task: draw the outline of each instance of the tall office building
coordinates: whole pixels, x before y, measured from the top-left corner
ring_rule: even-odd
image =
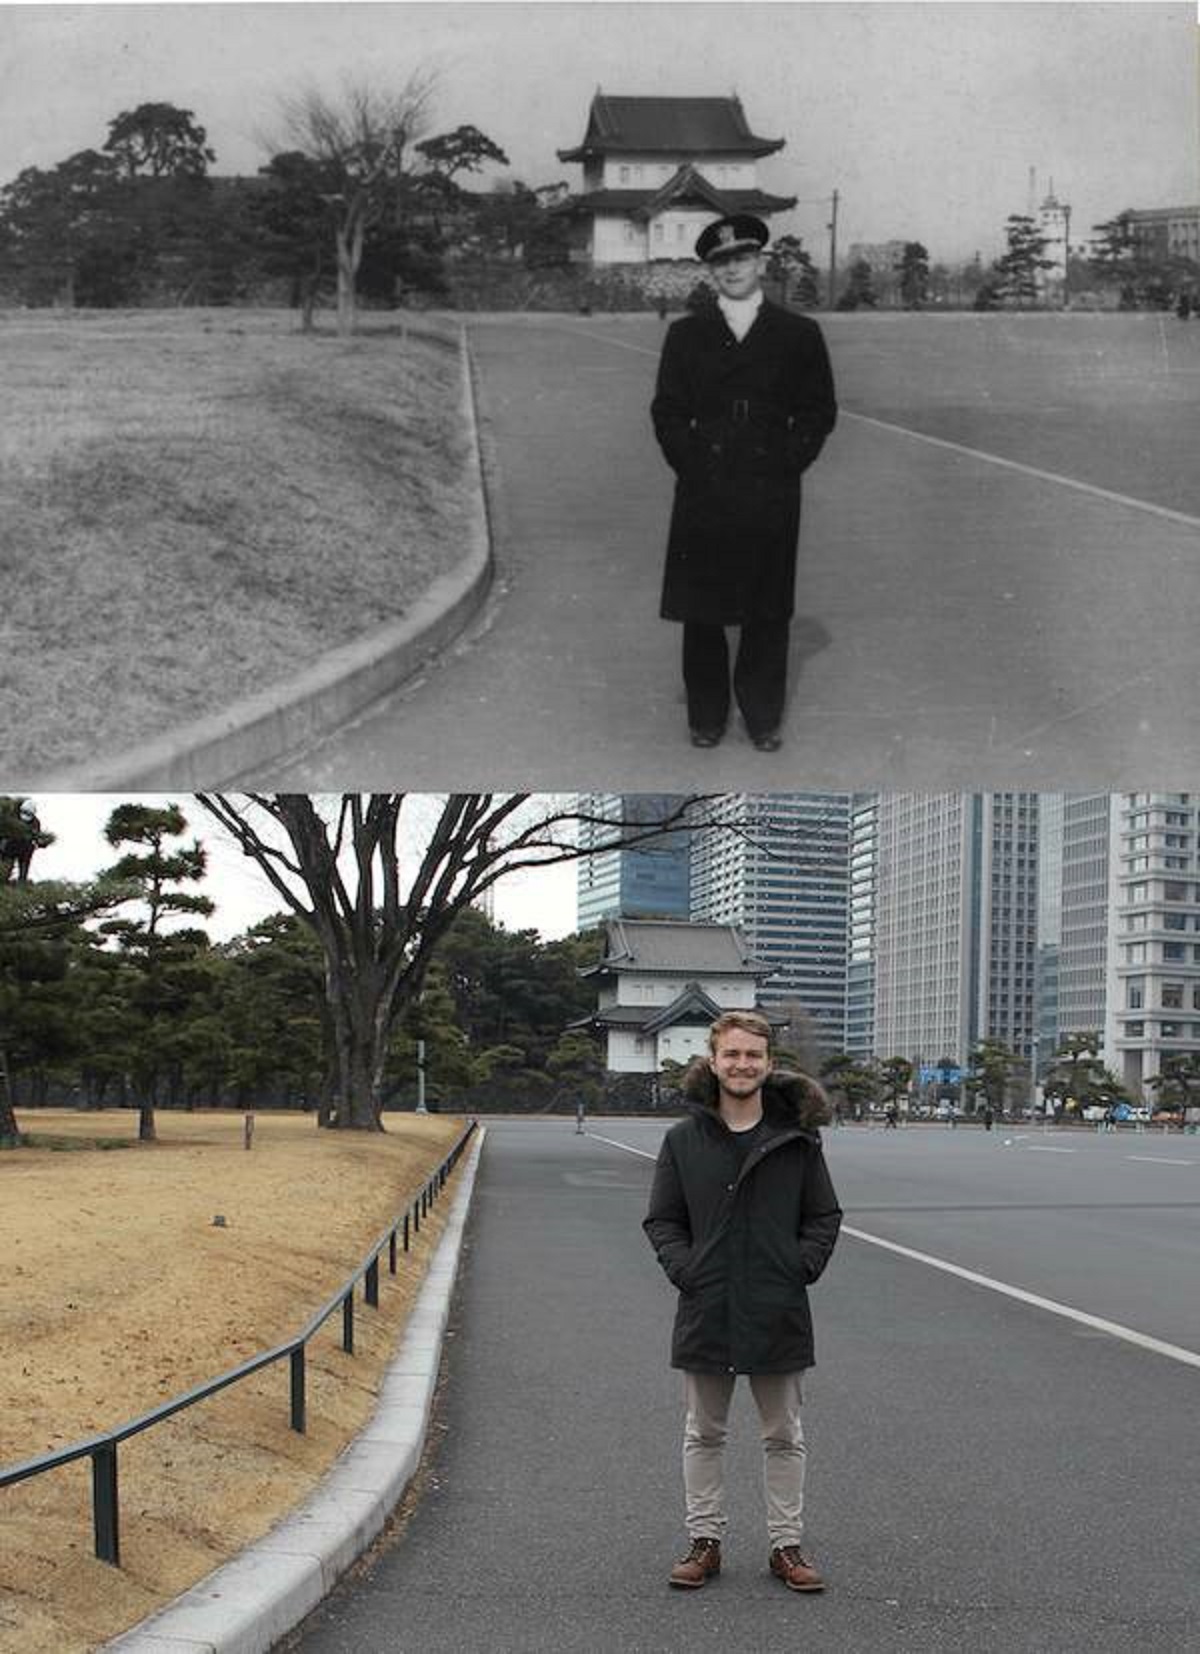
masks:
[[[1058,979],[1056,1043],[1069,1034],[1095,1031],[1103,1036],[1106,1024],[1108,960],[1113,917],[1111,877],[1115,799],[1111,794],[1065,795],[1062,806]]]
[[[1039,798],[1038,825],[1038,885],[1036,983],[1037,1015],[1036,1074],[1044,1074],[1059,1044],[1059,978],[1062,916],[1063,833],[1064,794],[1040,794]]]
[[[1113,843],[1110,861],[1112,897],[1108,955],[1108,985],[1105,1050],[1107,1060],[1136,1095],[1141,1095],[1146,1081],[1161,1071],[1165,1056],[1200,1053],[1200,864],[1197,859],[1200,836],[1200,795],[1184,793],[1131,793],[1113,799]]]
[[[878,800],[875,794],[856,794],[851,803],[849,845],[848,944],[845,1049],[848,1054],[865,1061],[874,1054],[875,932],[875,909],[878,860],[877,828]]]
[[[689,875],[690,832],[682,830],[641,846],[604,849],[580,858],[577,864],[577,928],[586,930],[609,918],[640,918],[689,919]],[[581,849],[608,842],[613,833],[609,823],[629,825],[663,819],[684,801],[673,794],[580,794],[576,801],[579,813],[578,842]]]
[[[1029,792],[981,795],[892,793],[878,796],[874,918],[875,998],[874,1050],[880,1056],[900,1055],[924,1065],[948,1056],[961,1066],[980,1039],[996,1038],[1026,1060],[1034,1055],[1038,798]]]
[[[755,957],[772,966],[772,974],[761,984],[760,999],[768,1008],[795,1001],[819,1024],[822,1042],[832,1049],[844,1049],[846,1002],[849,794],[788,793],[767,795],[733,794],[715,800],[711,812],[718,826],[696,834],[693,845],[691,912],[694,920],[738,925]]]

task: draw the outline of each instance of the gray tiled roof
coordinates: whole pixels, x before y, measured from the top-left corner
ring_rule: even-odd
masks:
[[[769,967],[754,957],[737,926],[681,922],[614,919],[606,921],[606,945],[603,966],[646,971],[729,974],[759,976],[768,974]]]
[[[578,213],[606,211],[647,218],[665,210],[673,200],[688,200],[687,191],[673,193],[668,199],[661,190],[599,189],[569,197],[550,210],[554,215],[568,217]],[[740,212],[768,214],[787,210],[796,204],[796,198],[775,196],[758,189],[730,189],[718,191],[710,187],[707,192],[696,193],[719,216]]]
[[[744,154],[761,157],[783,148],[785,140],[764,138],[751,132],[738,97],[668,97],[607,95],[598,89],[591,104],[586,134],[578,148],[558,151],[559,160],[583,160],[588,154],[613,153]]]
[[[572,1026],[645,1028],[648,1032],[655,1032],[687,1019],[704,1027],[721,1013],[721,1008],[698,984],[691,982],[667,1006],[617,1004],[603,1007]]]

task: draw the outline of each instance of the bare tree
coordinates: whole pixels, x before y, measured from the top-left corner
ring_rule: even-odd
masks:
[[[337,326],[343,336],[353,331],[356,311],[355,284],[367,231],[396,207],[407,152],[424,133],[435,82],[432,72],[419,69],[397,90],[388,90],[359,79],[345,79],[337,96],[330,96],[312,84],[281,100],[281,115],[286,143],[272,143],[273,149],[288,149],[304,154],[319,166],[324,180],[323,196],[331,212],[337,259]]]
[[[302,794],[198,795],[198,800],[259,866],[291,911],[314,932],[323,950],[326,995],[332,1039],[326,1124],[365,1130],[382,1130],[383,1073],[389,1035],[398,1017],[418,995],[436,948],[456,916],[499,880],[518,870],[570,861],[618,846],[634,847],[696,823],[705,813],[702,798],[677,801],[659,819],[623,824],[581,813],[573,803],[525,794],[430,795],[344,794],[323,800]],[[596,845],[582,849],[574,841],[581,820],[601,828]]]

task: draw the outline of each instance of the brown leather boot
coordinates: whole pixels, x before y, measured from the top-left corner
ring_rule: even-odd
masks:
[[[688,1589],[698,1589],[705,1585],[710,1577],[715,1577],[720,1572],[720,1540],[702,1537],[693,1540],[689,1554],[674,1565],[669,1580],[670,1586]]]
[[[789,1589],[802,1592],[818,1592],[824,1590],[824,1581],[816,1568],[804,1558],[798,1546],[775,1547],[770,1553],[769,1564],[771,1573],[785,1582]]]

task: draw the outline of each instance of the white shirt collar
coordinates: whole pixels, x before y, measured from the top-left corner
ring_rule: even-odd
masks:
[[[752,325],[763,301],[763,292],[761,287],[744,299],[735,299],[720,295],[718,299],[718,305],[735,335],[740,341]]]

